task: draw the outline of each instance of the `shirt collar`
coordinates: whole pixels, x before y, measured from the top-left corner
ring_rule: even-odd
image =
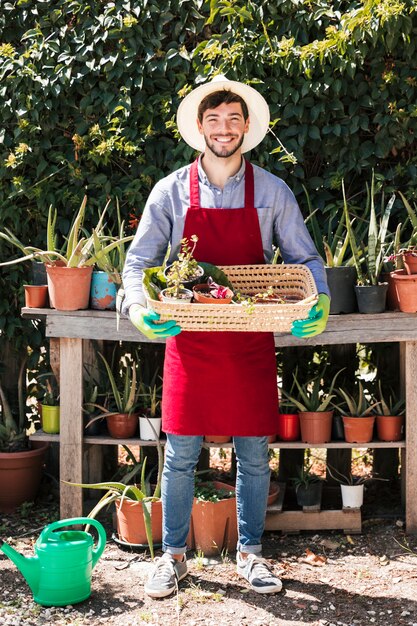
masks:
[[[201,162],[202,154],[200,154],[198,158],[198,175],[199,179],[202,183],[207,185],[211,185],[211,184],[202,166]],[[237,173],[233,176],[228,178],[229,183],[233,181],[239,182],[243,177],[245,172],[246,162],[244,158],[242,158],[242,162],[240,167]]]

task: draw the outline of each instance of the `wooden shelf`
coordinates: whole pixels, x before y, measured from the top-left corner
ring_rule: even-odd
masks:
[[[271,449],[297,449],[316,448],[339,449],[343,449],[388,448],[405,448],[406,442],[403,440],[395,442],[372,441],[368,443],[349,443],[342,441],[332,442],[320,444],[315,444],[298,441],[294,442],[276,442],[268,444]],[[138,438],[116,439],[112,437],[104,435],[99,436],[87,436],[82,439],[85,444],[114,445],[153,446],[157,445],[155,441],[142,440]],[[44,433],[41,429],[29,436],[32,441],[46,441],[59,443],[60,439],[59,434],[52,434]],[[230,442],[221,444],[203,442],[203,448],[233,448],[233,442]],[[160,444],[165,445],[166,440],[162,439]]]

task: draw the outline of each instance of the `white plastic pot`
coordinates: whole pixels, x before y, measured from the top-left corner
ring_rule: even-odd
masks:
[[[358,485],[341,485],[341,489],[342,499],[343,508],[359,508],[363,505],[364,485],[362,484]]]
[[[142,416],[139,418],[140,440],[150,440],[155,441],[159,438],[161,429],[161,418],[147,418]],[[157,435],[155,438],[155,434],[149,423],[150,421]]]

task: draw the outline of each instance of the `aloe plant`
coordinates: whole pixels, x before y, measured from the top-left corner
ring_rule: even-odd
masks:
[[[155,489],[150,494],[150,483],[149,476],[146,475],[146,457],[143,459],[140,478],[140,485],[132,484],[128,484],[138,472],[136,461],[132,470],[119,482],[112,481],[96,483],[75,483],[63,481],[66,484],[73,486],[90,489],[103,490],[106,492],[96,505],[93,508],[88,515],[89,518],[95,518],[102,509],[116,501],[120,500],[122,505],[124,499],[135,502],[141,502],[146,534],[152,560],[154,557],[153,538],[152,534],[151,503],[159,500],[161,493],[161,485],[163,466],[163,453],[161,444],[156,432],[149,420],[149,423],[154,432],[158,454],[158,461],[157,478]],[[129,458],[135,458],[127,446],[123,446],[127,450]]]
[[[323,381],[325,374],[325,369],[321,371],[313,378],[308,381],[305,385],[301,385],[297,378],[297,372],[293,373],[293,377],[295,386],[298,391],[298,397],[282,390],[282,394],[285,399],[302,412],[319,412],[328,410],[329,405],[334,397],[333,390],[338,376],[344,368],[336,373],[333,378],[329,387],[327,388],[323,385]]]
[[[405,398],[402,396],[398,397],[394,394],[392,390],[387,394],[383,394],[381,382],[379,379],[378,384],[378,394],[374,398],[378,405],[375,408],[376,413],[380,415],[390,416],[394,416],[403,415],[405,412]]]
[[[106,204],[93,231],[90,235],[86,235],[83,228],[87,200],[87,196],[85,196],[75,217],[62,249],[57,248],[56,222],[57,218],[57,211],[50,206],[49,209],[46,233],[47,245],[46,250],[32,246],[26,246],[7,228],[0,232],[0,237],[13,246],[22,250],[23,256],[0,264],[0,266],[12,265],[34,259],[50,264],[60,261],[67,267],[91,266],[103,261],[110,253],[132,239],[132,236],[124,237],[110,237],[104,235],[104,220],[110,200]]]
[[[358,381],[358,390],[357,394],[350,393],[343,389],[338,388],[337,393],[344,403],[341,405],[334,405],[344,416],[348,413],[350,417],[364,417],[370,415],[378,405],[379,401],[371,401],[367,398],[361,381]],[[347,412],[345,411],[345,407],[347,408]]]

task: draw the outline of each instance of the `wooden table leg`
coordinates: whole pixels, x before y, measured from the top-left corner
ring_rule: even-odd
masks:
[[[60,338],[60,472],[60,480],[81,483],[82,479],[83,433],[82,407],[83,397],[83,368],[82,339]],[[60,511],[61,519],[81,516],[83,512],[83,496],[82,489],[61,483],[60,490]]]
[[[405,478],[406,482],[406,529],[407,533],[417,534],[417,457],[416,453],[417,447],[417,387],[416,383],[417,377],[417,342],[408,340],[405,344],[405,378],[406,400],[406,474]]]

